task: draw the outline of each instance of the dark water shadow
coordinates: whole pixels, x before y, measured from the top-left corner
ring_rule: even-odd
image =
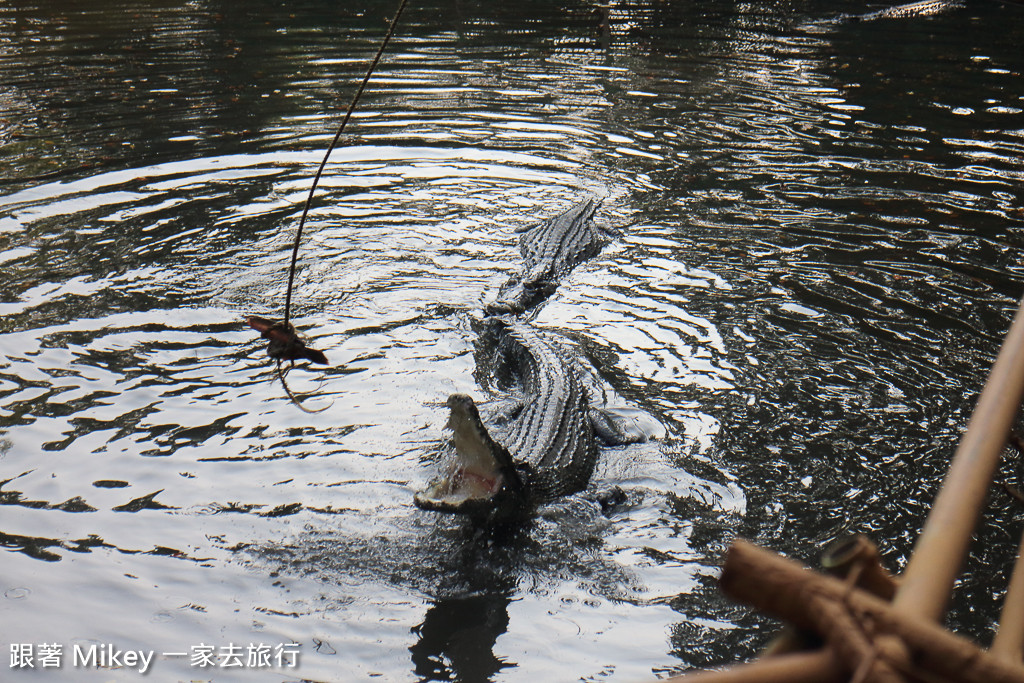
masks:
[[[539,515],[522,526],[497,533],[485,532],[461,518],[417,511],[380,516],[382,512],[336,515],[331,529],[308,527],[291,538],[236,547],[238,560],[259,574],[310,579],[341,606],[353,599],[375,600],[375,585],[387,585],[421,597],[426,608],[421,621],[410,629],[415,640],[409,647],[412,674],[420,681],[490,681],[499,671],[518,666],[495,653],[495,642],[509,630],[509,604],[531,593],[546,594],[570,585],[592,595],[618,600],[636,594],[640,583],[631,570],[602,555],[603,533],[610,523],[595,503],[571,497],[541,510]]]
[[[502,669],[516,666],[493,654],[496,639],[508,630],[509,622],[508,607],[516,591],[515,568],[508,563],[516,552],[517,544],[523,543],[527,528],[488,530],[457,518],[452,520],[459,528],[452,561],[460,565],[450,573],[440,577],[435,592],[436,598],[427,609],[422,622],[411,631],[419,638],[409,649],[415,674],[420,681],[489,681]]]
[[[419,638],[409,649],[415,674],[420,681],[489,681],[502,669],[516,667],[515,663],[506,661],[496,656],[493,650],[497,638],[508,630],[509,622],[508,608],[514,588],[508,581],[505,586],[493,586],[476,595],[443,598],[435,601],[428,609],[422,622],[412,630]]]

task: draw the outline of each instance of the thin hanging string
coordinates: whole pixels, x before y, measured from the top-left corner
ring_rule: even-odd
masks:
[[[339,127],[323,158],[315,175],[297,229],[293,246],[285,302],[284,321],[286,328],[289,320],[292,294],[297,263],[298,253],[305,222],[310,209],[316,188],[325,168],[330,155],[335,148],[354,110],[356,105],[394,32],[397,23],[408,1],[401,0],[396,13],[390,24],[381,44],[349,106]]]

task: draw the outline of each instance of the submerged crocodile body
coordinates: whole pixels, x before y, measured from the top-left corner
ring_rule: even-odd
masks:
[[[510,279],[501,289],[496,303],[487,306],[478,364],[504,398],[501,406],[483,418],[472,397],[453,393],[446,402],[451,411],[447,427],[452,430],[455,458],[446,472],[414,497],[417,505],[425,509],[465,513],[492,519],[530,508],[532,504],[585,489],[596,464],[599,438],[607,443],[630,443],[658,436],[663,429],[657,421],[634,409],[608,409],[591,369],[568,340],[554,333],[539,331],[513,316],[535,305],[553,291],[559,277],[598,252],[603,242],[601,232],[590,222],[599,202],[590,198],[553,219],[521,232],[520,248],[525,263],[521,274]]]
[[[596,255],[607,240],[607,232],[597,228],[591,220],[600,203],[598,199],[591,197],[553,218],[533,226],[520,229],[519,247],[524,262],[521,271],[502,285],[496,301],[484,308],[487,315],[519,314],[541,302],[557,288],[559,279],[580,263]]]
[[[888,18],[902,18],[926,16],[937,14],[963,5],[963,0],[924,0],[922,1],[894,6],[878,11],[856,15],[850,15],[846,18],[852,21],[869,21]]]

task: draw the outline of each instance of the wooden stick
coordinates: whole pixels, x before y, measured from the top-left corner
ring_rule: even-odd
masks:
[[[1020,505],[1024,507],[1024,495],[1015,487],[1005,482],[1000,482],[1000,485],[1003,490]]]
[[[992,654],[1008,662],[1020,663],[1024,654],[1024,539],[1022,539],[1017,558],[1004,601],[999,623],[999,627],[990,649]]]
[[[898,582],[882,565],[876,545],[867,537],[862,534],[856,534],[837,541],[828,546],[822,555],[820,562],[822,568],[830,574],[843,580],[848,584],[856,585],[885,600],[890,600],[895,593]],[[761,653],[761,657],[771,657],[786,653],[809,649],[817,639],[810,635],[785,626],[769,643]]]
[[[835,644],[837,638],[849,638],[849,623],[830,626],[835,615],[833,611],[821,611],[821,605],[829,602],[842,606],[857,625],[869,624],[871,635],[891,634],[897,636],[908,648],[913,670],[918,668],[937,677],[965,683],[1024,683],[1024,666],[1003,661],[979,648],[968,640],[952,634],[937,624],[914,615],[909,615],[865,591],[847,586],[836,579],[807,570],[797,562],[781,557],[743,541],[736,541],[728,552],[721,579],[722,590],[731,597],[800,627],[817,631]],[[836,650],[836,658],[847,667],[854,663],[847,653]],[[876,648],[878,657],[891,662],[887,648]],[[890,665],[898,671],[904,667],[898,660]]]
[[[816,638],[807,634],[785,626],[777,632],[760,653],[760,657],[773,657],[815,648]]]
[[[970,420],[908,564],[901,577],[901,584],[894,599],[894,606],[901,614],[918,616],[935,621],[943,615],[998,462],[1024,394],[1024,302],[1016,314]]]
[[[408,1],[401,0],[395,15],[391,22],[379,48],[347,109],[338,129],[323,158],[313,179],[296,232],[292,252],[286,294],[284,316],[284,322],[287,327],[289,321],[291,302],[299,248],[305,222],[312,203],[315,191],[331,153],[335,148],[356,106],[394,31],[396,25]]]
[[[1009,443],[1017,452],[1018,456],[1024,456],[1024,439],[1016,430],[1012,430],[1009,436]]]
[[[860,533],[836,542],[829,546],[823,554],[821,560],[821,566],[829,573],[840,578],[846,577],[853,572],[857,572],[854,584],[885,600],[892,600],[898,586],[898,580],[889,573],[882,564],[876,545],[867,537]]]
[[[810,595],[805,606],[809,614],[813,615],[817,628],[837,658],[852,675],[852,681],[869,681],[873,683],[905,683],[904,677],[895,670],[876,648],[872,641],[874,634],[866,631],[852,616],[841,602],[819,595]]]
[[[666,679],[670,683],[838,683],[848,679],[841,675],[841,669],[835,662],[831,653],[823,650],[813,652],[786,654],[737,665],[714,671],[697,671],[683,674]]]

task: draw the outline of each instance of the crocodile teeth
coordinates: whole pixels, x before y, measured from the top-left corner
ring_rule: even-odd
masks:
[[[475,503],[487,504],[503,487],[507,482],[506,472],[513,467],[512,460],[506,449],[492,440],[480,418],[478,410],[472,398],[464,394],[452,394],[446,402],[451,411],[447,427],[452,429],[455,448],[455,460],[446,475],[433,482],[424,490],[415,495],[414,502],[422,508],[445,511],[463,510]]]

